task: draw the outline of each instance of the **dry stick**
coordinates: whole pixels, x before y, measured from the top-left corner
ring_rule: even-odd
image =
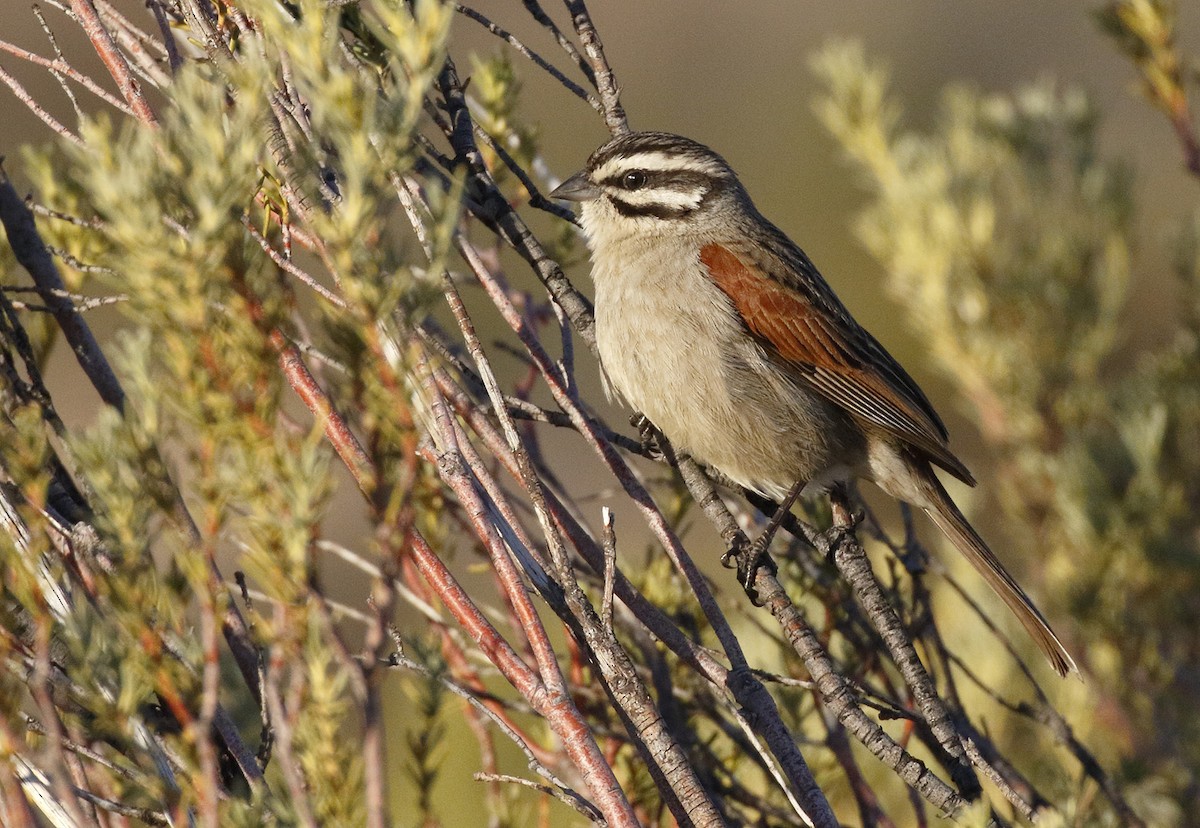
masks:
[[[597,98],[568,78],[539,54],[533,51],[513,35],[476,10],[458,3],[453,3],[455,10],[483,26],[490,32],[503,40],[556,80],[570,92],[586,102],[599,113],[603,113],[603,106]]]
[[[713,657],[712,653],[683,633],[671,619],[633,587],[620,571],[615,570],[614,592],[639,622],[683,661],[723,693],[733,697],[738,704],[760,728],[778,712],[764,708],[762,696],[746,693],[744,685]],[[490,421],[443,372],[436,376],[444,394],[454,401],[457,413],[467,421],[487,444],[492,455],[501,460],[511,475],[519,479],[515,464],[502,439],[495,431]],[[563,504],[547,491],[547,501],[555,520],[595,573],[612,572],[607,563],[608,553],[600,547]],[[783,742],[785,752],[791,737],[785,730],[768,730],[767,741],[772,744],[772,736],[777,737],[771,749],[780,750],[779,739]],[[776,778],[781,787],[786,787],[761,747],[753,739],[747,749],[759,751],[764,760],[764,765]],[[736,707],[731,712],[745,729],[745,718]]]
[[[529,201],[530,206],[548,213],[564,220],[574,222],[575,218],[572,211],[555,203],[545,197],[530,176],[501,143],[495,140],[477,123],[474,128],[477,138],[485,143],[499,158],[504,164],[519,180],[530,196]]]
[[[549,696],[533,671],[528,668],[469,598],[458,582],[420,535],[413,533],[413,559],[419,570],[459,623],[515,689],[525,697],[563,743],[564,748],[587,783],[597,806],[610,826],[637,826],[637,821],[609,766],[598,752],[594,756],[586,747],[595,744],[591,731],[569,698]]]
[[[125,50],[133,62],[129,66],[137,75],[156,87],[163,88],[169,85],[171,78],[158,64],[154,55],[149,53],[146,46],[154,46],[160,57],[167,57],[168,50],[118,11],[106,0],[95,0],[102,21],[113,30],[112,34],[119,47]]]
[[[684,662],[713,685],[732,698],[761,729],[777,715],[769,696],[764,700],[762,695],[746,692],[746,685],[715,659],[713,653],[684,634],[672,620],[634,588],[620,570],[614,572],[614,593],[647,630],[661,641]],[[444,373],[435,372],[440,388],[454,402],[457,413],[465,419],[486,443],[492,455],[499,459],[513,477],[519,479],[519,473],[503,439],[495,430],[491,422]],[[606,554],[562,503],[548,490],[547,504],[555,521],[594,572],[601,573],[607,571]],[[766,734],[768,743],[777,754],[791,744],[791,737],[785,730],[771,727]],[[731,712],[741,723],[745,718],[736,707]],[[764,756],[764,764],[771,770],[771,763]],[[786,770],[789,760],[785,757],[782,761]]]
[[[430,379],[428,383],[435,419],[440,434],[435,434],[439,454],[437,465],[439,474],[465,508],[476,535],[480,538],[492,559],[493,568],[516,614],[517,619],[528,640],[539,668],[540,680],[548,693],[565,698],[569,695],[568,687],[557,660],[557,656],[518,571],[506,549],[488,509],[474,487],[474,480],[463,458],[463,449],[458,445],[457,435],[446,405]]]
[[[584,0],[563,0],[572,17],[572,21],[594,75],[594,82],[602,104],[604,117],[607,127],[615,138],[630,132],[626,115],[620,101],[620,91],[614,75],[604,55],[602,43],[593,23]]]
[[[347,302],[340,296],[318,282],[315,277],[299,267],[292,261],[279,252],[254,226],[248,214],[242,216],[242,223],[251,237],[255,240],[276,266],[311,289],[320,297],[336,307],[343,309],[348,307]]]
[[[542,682],[489,622],[415,528],[410,535],[413,559],[421,573],[459,623],[515,689],[525,697],[559,737],[572,761],[588,781],[597,806],[611,825],[636,825],[636,821],[625,797],[598,749],[588,750],[588,742],[595,746],[588,727],[568,696],[548,693]],[[344,419],[335,410],[327,395],[308,371],[297,349],[289,345],[276,330],[270,339],[278,351],[285,377],[323,427],[327,438],[364,492],[370,494],[376,474],[373,464]]]
[[[561,377],[557,365],[547,354],[504,292],[476,257],[468,259],[490,299],[519,338],[545,380],[557,403],[571,418],[576,428],[598,454],[639,509],[674,564],[686,579],[733,666],[729,688],[742,705],[758,712],[756,721],[776,757],[783,765],[803,803],[802,811],[818,825],[837,825],[832,811],[780,717],[774,700],[750,671],[739,642],[702,575],[648,493],[613,447],[604,440],[597,427],[576,403]],[[471,246],[461,239],[459,248],[466,252]]]
[[[84,789],[77,788],[76,792],[80,798],[99,809],[122,816],[138,820],[148,825],[157,825],[168,826],[172,823],[164,813],[148,809],[131,806],[94,794]]]
[[[476,481],[467,466],[462,455],[463,448],[449,415],[444,400],[436,400],[436,389],[432,389],[435,396],[434,411],[447,446],[438,460],[439,472],[468,512],[475,531],[488,550],[493,562],[493,568],[517,616],[517,622],[532,646],[543,677],[543,690],[548,699],[559,699],[572,704],[565,678],[561,673],[551,644],[517,570],[496,530],[494,518],[475,488]],[[587,738],[598,757],[601,753],[590,733]],[[614,776],[611,784],[617,784]]]
[[[51,69],[52,75],[69,100],[75,113],[77,123],[83,123],[84,116],[74,92],[61,73]],[[65,63],[65,59],[56,39],[40,8],[35,5],[32,10],[55,53],[55,57]]]
[[[558,799],[595,823],[599,821],[599,815],[591,811],[582,803],[572,798],[561,789],[551,786],[540,784],[526,779],[505,774],[477,772],[472,775],[476,781],[487,782],[504,782],[528,787]]]
[[[1054,813],[1056,808],[1011,763],[996,747],[990,738],[978,731],[973,724],[964,718],[956,721],[963,735],[967,755],[975,766],[995,785],[1023,818],[1030,821],[1036,821],[1042,813]]]
[[[1042,808],[1052,809],[1050,803],[1013,767],[988,738],[979,732],[964,714],[951,664],[952,657],[936,624],[932,622],[930,597],[919,567],[912,566],[909,561],[909,555],[925,555],[916,540],[911,519],[911,511],[905,503],[903,510],[906,537],[903,549],[888,539],[875,518],[870,518],[876,534],[892,551],[909,572],[912,584],[914,607],[924,607],[923,612],[931,617],[927,624],[919,620],[920,636],[932,661],[935,654],[940,659],[945,687],[943,694],[971,764],[992,782],[1024,819],[1033,820],[1037,811]]]
[[[177,74],[183,64],[164,6],[164,0],[147,0],[147,4],[153,15],[162,37],[172,75]]]
[[[566,277],[557,262],[550,258],[495,184],[474,141],[473,123],[453,61],[448,58],[438,80],[449,119],[447,134],[457,160],[466,161],[476,193],[477,203],[476,216],[489,223],[493,223],[507,243],[530,264],[539,278],[570,319],[573,326],[590,347],[594,347],[594,321],[590,302],[578,292]]]
[[[938,694],[928,673],[916,654],[912,641],[895,610],[888,602],[872,570],[864,550],[853,534],[854,521],[844,489],[836,488],[830,494],[834,528],[839,535],[833,544],[833,560],[882,638],[905,682],[910,689],[926,723],[943,749],[951,778],[962,794],[969,800],[976,800],[983,791],[963,748],[962,739],[947,708]]]
[[[61,55],[52,60],[28,51],[6,41],[0,40],[0,51],[8,52],[31,63],[48,69],[52,72],[75,81],[102,100],[129,116],[134,116],[133,110],[123,101],[100,86],[90,77],[72,67]]]
[[[724,688],[728,681],[729,671],[715,659],[712,653],[683,634],[667,615],[641,595],[618,569],[615,573],[614,592],[648,629],[684,661],[713,684]],[[503,438],[496,430],[492,422],[443,371],[435,371],[434,375],[440,390],[454,406],[457,414],[465,420],[487,445],[490,453],[502,462],[515,481],[520,479],[515,459]],[[560,530],[567,536],[594,572],[605,571],[605,554],[567,508],[552,492],[546,491],[547,505]]]
[[[766,567],[759,567],[754,585],[761,600],[776,618],[789,642],[804,662],[826,705],[842,723],[876,757],[930,802],[947,814],[954,814],[965,805],[964,800],[948,785],[894,741],[880,726],[865,715],[856,702],[854,691],[844,677],[838,673],[816,634],[775,577]],[[749,542],[705,475],[693,459],[679,458],[679,469],[687,487],[730,548],[742,548]]]
[[[549,602],[578,633],[591,652],[593,660],[634,741],[678,822],[700,826],[723,824],[716,806],[700,782],[685,753],[666,727],[665,722],[629,657],[612,632],[611,623],[606,626],[584,597],[573,572],[569,571],[559,579],[569,579],[565,586],[560,581],[559,586],[565,594],[567,607],[560,607],[555,600]],[[531,473],[527,456],[522,467],[520,443],[509,439],[506,446],[516,461],[519,478],[527,486]],[[507,517],[512,511],[495,480],[489,480],[484,486],[495,501],[502,516]],[[539,492],[538,506],[555,537],[560,538],[544,493]],[[459,441],[460,450],[474,452],[467,441]],[[473,463],[480,473],[486,473],[481,463]],[[467,338],[478,348],[472,331]],[[567,557],[559,538],[560,556]]]
[[[903,550],[915,542],[915,536],[909,531],[903,548],[894,544],[876,523],[872,534],[888,547],[909,572],[912,584],[912,605],[918,615],[909,627],[914,632],[914,641],[921,641],[929,661],[931,674],[935,671],[934,663],[940,664],[941,681],[944,685],[940,695],[951,717],[968,760],[983,776],[994,781],[1001,792],[1021,815],[1029,819],[1037,809],[1046,803],[1027,781],[1002,757],[991,741],[977,730],[965,714],[951,667],[954,657],[947,648],[936,624],[932,618],[928,592],[918,571],[914,571]],[[927,743],[933,732],[927,728],[918,734]],[[940,754],[940,744],[929,747]],[[911,527],[906,517],[906,528]]]
[[[606,506],[602,511],[604,561],[603,578],[603,586],[601,608],[601,620],[605,628],[615,637],[613,630],[613,605],[616,571],[617,573],[615,523],[612,511]]]
[[[894,823],[882,808],[876,795],[859,768],[849,740],[846,735],[844,727],[828,709],[820,707],[818,699],[819,710],[827,731],[826,743],[842,768],[858,806],[860,818],[863,828],[895,828]]]
[[[432,320],[426,320],[418,330],[419,336],[448,364],[452,366],[474,393],[486,394],[482,380],[449,342],[445,335]],[[508,412],[516,419],[545,423],[560,428],[575,430],[570,417],[561,411],[545,409],[527,400],[505,394],[504,401]],[[632,454],[644,454],[645,449],[641,443],[623,434],[602,427],[602,433],[605,440]]]
[[[572,62],[577,66],[591,84],[595,85],[595,76],[591,67],[572,42],[542,8],[536,0],[523,0],[523,4],[535,21],[547,29]]]
[[[32,213],[13,187],[4,171],[0,168],[0,221],[4,226],[12,249],[19,263],[29,272],[82,368],[105,403],[123,413],[126,401],[124,391],[89,327],[67,296],[67,290],[52,256],[38,233]]]
[[[229,42],[233,35],[226,27],[218,27],[215,10],[209,0],[178,0],[177,4],[187,23],[191,37],[200,41],[210,60],[231,57],[233,53]]]
[[[471,708],[488,719],[510,739],[524,755],[529,768],[550,782],[552,787],[558,791],[557,795],[593,822],[602,821],[602,816],[593,805],[568,786],[540,761],[524,736],[503,717],[484,703],[479,697],[480,692],[465,687],[443,675],[436,675],[419,663],[404,655],[399,633],[392,627],[392,637],[397,649],[390,658],[391,665],[414,671],[428,678],[434,678],[447,689],[464,700]]]
[[[137,80],[133,78],[128,64],[123,54],[100,19],[99,14],[92,0],[71,0],[71,5],[85,33],[112,77],[125,100],[133,110],[136,117],[144,123],[152,126],[157,125],[156,116],[142,92]]]
[[[18,100],[25,104],[28,109],[54,132],[78,146],[83,148],[84,142],[77,135],[42,108],[28,91],[13,77],[0,66],[0,80],[8,86]]]

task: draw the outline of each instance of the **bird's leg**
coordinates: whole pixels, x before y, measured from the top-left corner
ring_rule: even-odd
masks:
[[[778,571],[777,566],[768,553],[768,549],[773,538],[805,485],[805,481],[797,481],[790,489],[764,529],[751,543],[739,549],[735,548],[728,550],[722,558],[722,563],[728,566],[729,559],[735,557],[739,581],[754,604],[760,606],[755,583],[757,571],[760,567],[767,567],[773,575]]]
[[[644,414],[638,412],[630,417],[630,423],[638,430],[644,455],[651,460],[658,461],[668,457],[664,447],[664,438],[661,432]]]
[[[849,487],[841,482],[830,487],[829,493],[833,524],[827,533],[828,545],[825,554],[831,561],[838,548],[847,538],[855,533],[858,526],[865,518],[865,510],[856,506]]]

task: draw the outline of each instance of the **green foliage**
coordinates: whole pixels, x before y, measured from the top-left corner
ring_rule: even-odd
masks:
[[[378,3],[359,21],[377,45],[378,71],[346,61],[336,14],[323,2],[302,2],[295,15],[273,1],[253,4],[263,39],[234,62],[188,62],[175,79],[157,125],[99,119],[82,126],[86,146],[25,153],[25,168],[43,201],[89,222],[52,222],[51,243],[103,271],[70,274],[72,290],[95,286],[124,294],[119,371],[129,398],[125,412],[102,411],[86,435],[71,437],[67,450],[87,486],[99,539],[85,565],[94,579],[94,602],[78,597],[53,623],[68,686],[80,688],[67,729],[103,737],[127,755],[117,798],[149,807],[171,801],[198,808],[206,794],[204,743],[208,740],[203,681],[212,631],[231,607],[231,586],[215,577],[214,562],[233,559],[259,594],[289,610],[255,617],[254,638],[289,699],[289,745],[319,825],[364,824],[362,751],[343,735],[353,723],[348,665],[335,651],[329,619],[307,598],[316,574],[313,553],[333,488],[323,422],[298,426],[279,367],[280,343],[297,330],[323,338],[331,354],[377,385],[341,380],[363,417],[364,432],[380,457],[412,455],[411,422],[395,416],[411,403],[407,350],[391,348],[406,317],[425,308],[458,215],[458,186],[431,196],[433,234],[425,240],[433,260],[396,228],[396,187],[417,156],[414,138],[425,97],[441,66],[452,10],[440,2]],[[6,541],[1,556],[11,616],[49,624],[44,590],[63,573],[40,571],[48,526],[36,509],[49,457],[40,408],[29,406],[25,420],[4,418],[3,465],[33,500],[25,518],[38,530],[26,550]],[[341,306],[299,295],[247,229],[249,225],[278,247],[292,218],[283,204],[304,204],[306,229],[320,238],[320,282],[339,286]],[[297,817],[286,797],[222,798],[221,824],[293,823]],[[281,105],[274,81],[284,73],[307,106],[307,127],[319,141],[272,133],[271,105]],[[415,481],[396,478],[398,466],[379,461],[377,485],[412,501]],[[165,775],[144,733],[161,731],[177,772]],[[267,781],[277,793],[289,790],[275,762]]]
[[[1176,3],[1172,0],[1118,0],[1109,3],[1096,12],[1096,18],[1103,30],[1111,36],[1121,51],[1132,60],[1142,76],[1148,98],[1173,118],[1186,111],[1186,96],[1183,64],[1175,45]]]
[[[819,111],[866,179],[873,197],[860,225],[862,239],[887,270],[889,286],[926,344],[932,361],[973,407],[1000,463],[998,477],[1013,536],[1042,562],[1045,589],[1060,616],[1074,619],[1076,645],[1097,682],[1097,705],[1112,697],[1131,715],[1121,726],[1137,760],[1125,768],[1131,778],[1151,775],[1146,813],[1162,814],[1162,803],[1200,775],[1196,708],[1194,635],[1200,616],[1194,597],[1200,588],[1198,398],[1196,223],[1191,220],[1178,247],[1181,311],[1169,344],[1131,357],[1127,352],[1129,295],[1148,288],[1138,278],[1131,173],[1123,164],[1102,159],[1095,148],[1098,115],[1081,92],[1042,83],[1007,97],[957,87],[946,93],[939,122],[928,135],[905,130],[885,88],[885,72],[866,63],[859,48],[843,44],[828,48],[815,62],[829,89]]]

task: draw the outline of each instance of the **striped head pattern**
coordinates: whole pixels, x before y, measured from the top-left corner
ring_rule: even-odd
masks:
[[[724,212],[721,208],[731,198],[737,201],[748,200],[736,176],[722,157],[702,144],[674,134],[659,132],[638,132],[616,138],[594,152],[583,170],[563,183],[550,196],[582,202],[582,223],[589,236],[632,233],[677,232],[686,227],[703,228],[708,219]]]

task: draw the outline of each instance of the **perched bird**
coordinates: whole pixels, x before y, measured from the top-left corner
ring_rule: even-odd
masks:
[[[617,137],[593,152],[585,168],[562,183],[550,196],[581,203],[580,222],[591,252],[597,344],[607,387],[643,413],[675,446],[748,488],[779,500],[801,483],[808,494],[860,477],[871,480],[889,494],[924,510],[1007,604],[1062,676],[1076,665],[1036,607],[957,508],[933,472],[935,465],[971,486],[975,479],[949,448],[946,428],[923,392],[885,348],[855,321],[800,247],[759,213],[737,176],[722,157],[701,143],[669,133],[641,132]]]

